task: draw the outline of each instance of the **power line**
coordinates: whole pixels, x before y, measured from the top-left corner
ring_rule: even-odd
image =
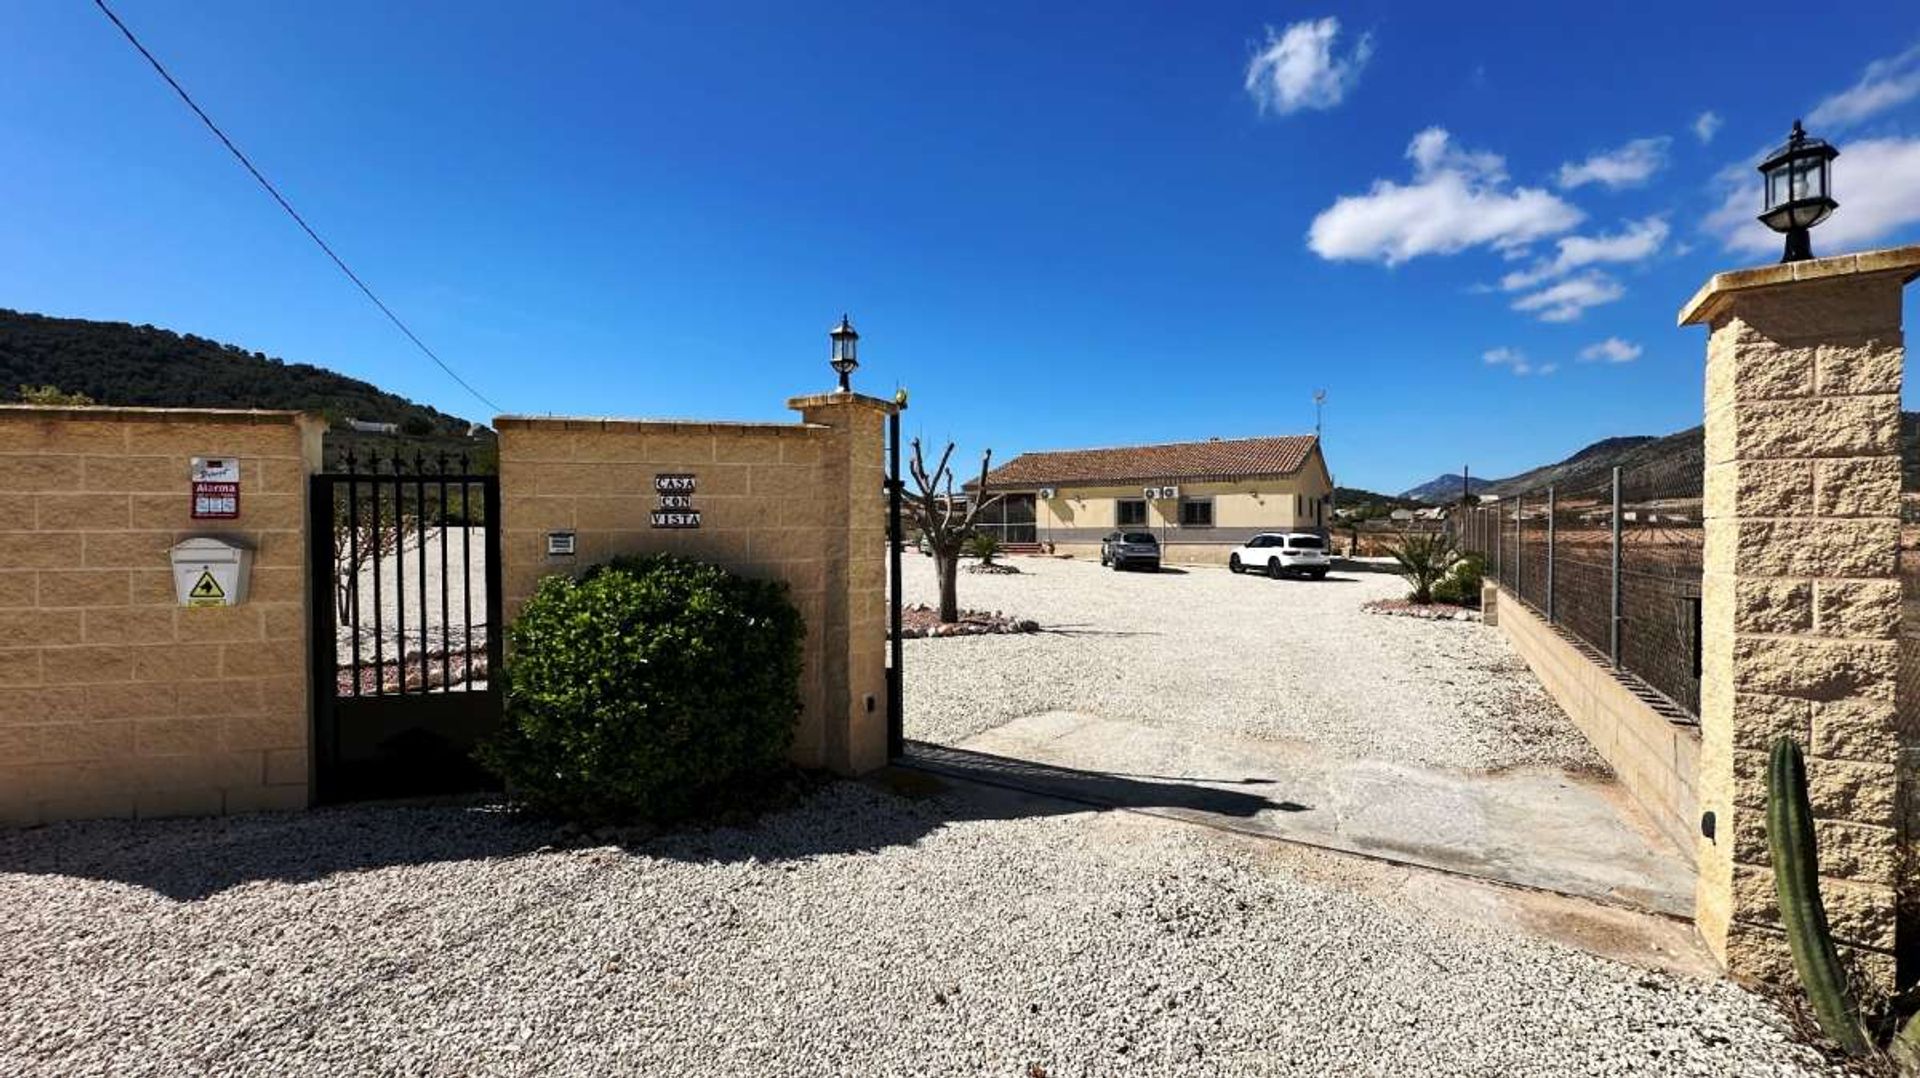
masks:
[[[290,203],[194,100],[182,86],[110,8],[103,0],[94,0],[96,5],[232,155],[357,288],[428,358],[466,391],[497,414],[505,411],[460,376],[411,330],[335,252],[293,207]]]

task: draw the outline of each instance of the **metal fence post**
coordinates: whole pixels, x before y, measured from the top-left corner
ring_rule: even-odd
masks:
[[[1609,636],[1610,661],[1616,666],[1620,665],[1621,645],[1621,612],[1622,606],[1621,559],[1622,512],[1620,468],[1616,465],[1611,472],[1611,511],[1612,515],[1610,568],[1611,572]]]
[[[1545,608],[1546,617],[1549,625],[1555,622],[1555,551],[1556,529],[1555,515],[1557,506],[1557,499],[1555,487],[1550,485],[1547,491],[1547,522]]]
[[[1524,495],[1516,494],[1514,505],[1515,533],[1515,590],[1522,598],[1526,598],[1524,530]]]
[[[904,701],[902,619],[902,548],[904,544],[902,517],[903,486],[900,469],[900,410],[897,406],[889,416],[889,463],[887,483],[888,498],[889,592],[889,663],[887,671],[888,711],[888,751],[890,760],[904,756]]]

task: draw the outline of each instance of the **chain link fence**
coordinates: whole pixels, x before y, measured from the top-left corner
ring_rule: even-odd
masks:
[[[1629,687],[1672,719],[1697,720],[1699,704],[1703,468],[1700,457],[1692,454],[1516,493],[1456,510],[1450,521],[1460,547],[1482,557],[1490,576],[1591,655],[1622,673]],[[1920,646],[1916,647],[1916,675],[1920,677]]]

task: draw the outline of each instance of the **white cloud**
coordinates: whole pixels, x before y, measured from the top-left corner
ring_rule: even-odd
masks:
[[[1667,150],[1671,140],[1666,137],[1635,139],[1616,149],[1594,154],[1583,162],[1562,164],[1558,174],[1558,183],[1561,188],[1570,190],[1590,183],[1599,183],[1612,190],[1642,184],[1666,164]]]
[[[1625,294],[1624,288],[1611,277],[1597,271],[1564,280],[1515,300],[1511,306],[1516,311],[1535,313],[1540,320],[1547,322],[1568,322],[1576,320],[1589,308],[1618,300]]]
[[[1520,350],[1504,346],[1488,350],[1482,356],[1483,362],[1489,366],[1504,367],[1516,375],[1525,375],[1533,372],[1533,365]]]
[[[1583,267],[1599,263],[1624,263],[1640,261],[1657,253],[1669,235],[1670,229],[1663,217],[1654,216],[1628,223],[1621,232],[1612,235],[1563,237],[1556,241],[1557,253],[1552,259],[1540,261],[1528,269],[1511,272],[1501,278],[1501,288],[1508,291],[1522,290],[1565,275]]]
[[[1643,352],[1643,347],[1616,337],[1609,337],[1582,350],[1578,357],[1581,362],[1590,362],[1603,361],[1613,363],[1626,363],[1637,359]]]
[[[1861,77],[1852,87],[1823,99],[1807,117],[1808,127],[1816,128],[1842,129],[1920,95],[1920,45],[1915,45],[1899,55],[1875,61],[1867,65]]]
[[[1366,194],[1341,197],[1315,217],[1308,232],[1308,247],[1324,259],[1380,260],[1391,266],[1424,255],[1453,253],[1480,245],[1506,251],[1572,229],[1584,218],[1581,211],[1547,191],[1526,187],[1508,188],[1503,158],[1494,153],[1459,149],[1445,130],[1434,126],[1415,135],[1405,154],[1415,165],[1412,184],[1377,179]]]
[[[1920,220],[1920,196],[1920,136],[1861,140],[1846,144],[1833,167],[1834,193],[1841,205],[1829,219],[1813,231],[1815,254],[1836,254],[1859,249]],[[1763,205],[1760,175],[1750,167],[1736,166],[1723,171],[1717,180],[1726,190],[1720,207],[1706,218],[1706,231],[1719,237],[1728,251],[1757,254],[1778,253],[1783,238],[1755,220]]]
[[[1364,33],[1344,57],[1336,57],[1332,49],[1341,29],[1337,17],[1291,23],[1280,35],[1268,28],[1266,46],[1252,58],[1246,70],[1244,86],[1263,109],[1285,114],[1305,109],[1329,109],[1338,105],[1355,86],[1372,53],[1372,35]]]
[[[1703,144],[1710,143],[1723,125],[1723,119],[1711,109],[1701,113],[1694,121],[1692,125],[1692,130],[1698,140]]]
[[[1558,368],[1558,363],[1535,364],[1520,350],[1504,346],[1488,350],[1482,357],[1485,364],[1496,367],[1504,367],[1517,376],[1536,375],[1543,376],[1553,374]]]

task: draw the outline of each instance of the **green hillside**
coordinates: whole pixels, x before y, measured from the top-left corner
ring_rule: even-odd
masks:
[[[67,393],[80,393],[103,405],[291,409],[320,412],[337,428],[348,419],[398,424],[411,436],[428,438],[465,437],[470,422],[384,391],[371,384],[305,363],[296,363],[188,334],[184,335],[152,326],[51,317],[0,308],[0,400],[19,400],[21,386],[53,386]]]

